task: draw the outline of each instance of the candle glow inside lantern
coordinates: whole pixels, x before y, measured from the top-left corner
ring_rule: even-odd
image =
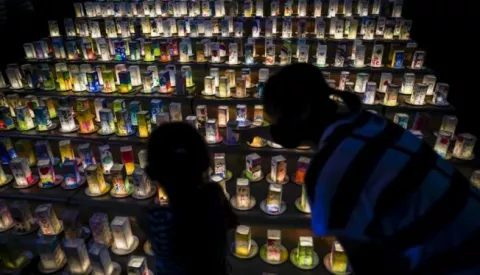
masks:
[[[262,249],[266,249],[266,256],[261,255],[262,259],[268,263],[275,264],[283,263],[286,259],[287,253],[286,249],[281,243],[281,230],[273,230],[269,229],[267,232],[267,241],[266,245]]]
[[[379,44],[375,44],[372,53],[371,64],[369,64],[373,67],[382,67],[382,61],[384,50],[384,46]]]
[[[449,104],[447,100],[448,95],[449,91],[449,85],[445,83],[438,83],[436,86],[436,88],[433,94],[432,103],[436,105],[445,106]]]
[[[102,145],[104,146],[99,146],[99,148],[103,173],[108,175],[109,173],[110,175],[110,171],[114,164],[113,157],[110,150],[110,146],[106,145]]]
[[[267,213],[276,215],[277,214],[281,214],[285,209],[285,204],[282,200],[282,185],[273,183],[269,185],[269,192],[268,190],[267,198],[264,202],[265,206],[261,208]]]
[[[458,119],[456,116],[444,115],[442,119],[442,123],[440,127],[440,131],[447,132],[449,133],[452,138],[455,134],[456,129],[458,121]]]
[[[15,112],[17,119],[17,129],[21,131],[26,131],[35,128],[35,124],[29,110],[26,106],[17,106],[19,107],[15,107]]]
[[[365,92],[363,96],[362,101],[365,104],[371,104],[369,105],[375,104],[376,87],[376,83],[374,82],[367,82]]]
[[[226,179],[228,178],[225,160],[225,154],[223,153],[216,153],[214,156],[214,169],[213,174],[219,176],[224,179]]]
[[[15,124],[10,112],[9,108],[5,106],[0,106],[0,130],[10,130],[15,128]]]
[[[303,184],[304,182],[306,173],[311,160],[310,158],[304,157],[300,157],[298,160],[297,165],[297,169],[295,175],[295,183],[299,184]]]
[[[42,204],[37,207],[35,211],[35,217],[40,227],[41,231],[43,235],[57,235],[63,230],[63,226],[61,222],[58,218],[53,208],[52,204]]]
[[[112,189],[111,193],[113,196],[120,197],[125,197],[131,194],[132,190],[125,170],[125,166],[122,164],[114,164],[114,165],[110,171],[111,171],[112,183]]]
[[[59,114],[58,114],[61,127],[60,131],[63,132],[71,132],[75,131],[79,128],[78,127],[75,123],[73,115],[73,108],[71,107],[59,107],[58,110]]]
[[[255,204],[255,199],[251,196],[250,191],[249,180],[244,178],[239,178],[237,179],[236,188],[236,194],[231,200],[232,203],[235,208],[241,210],[247,210],[252,208]]]
[[[50,160],[51,159],[42,159],[38,161],[37,166],[38,171],[40,176],[40,180],[39,187],[42,188],[50,188],[55,186],[55,185],[60,183],[63,179],[64,178],[60,176],[55,173],[53,166]]]
[[[129,275],[130,274],[135,275],[149,274],[153,273],[148,269],[147,260],[142,256],[131,256],[128,262],[127,270]]]
[[[403,50],[398,50],[400,51],[395,51],[393,54],[392,62],[391,67],[395,69],[402,69],[403,67],[404,58],[405,54]]]
[[[134,134],[134,130],[130,120],[130,117],[127,111],[123,109],[115,112],[115,116],[117,124],[116,125],[116,133],[114,133],[118,136],[129,136],[133,134]]]
[[[327,45],[323,45],[319,43],[318,43],[317,47],[316,58],[316,66],[320,67],[324,67],[327,65],[326,63]]]
[[[302,186],[302,190],[301,197],[299,198],[295,201],[295,205],[300,212],[305,213],[310,214],[311,212],[310,204],[309,203],[307,193],[306,185],[304,183]]]
[[[87,88],[87,83],[85,82],[86,76],[87,75],[83,72],[72,72],[72,77],[73,91],[77,92],[81,92],[86,90]]]
[[[433,95],[434,94],[435,86],[437,78],[433,75],[425,75],[423,79],[422,83],[428,85],[427,94],[427,96]]]
[[[150,109],[152,121],[152,123],[157,123],[156,117],[158,116],[156,115],[163,112],[162,107],[162,101],[158,99],[152,99],[150,103]]]
[[[222,141],[222,139],[220,135],[219,136],[217,120],[215,119],[207,119],[206,123],[205,124],[205,134],[206,142],[209,143],[216,143]]]
[[[263,124],[263,105],[255,105],[253,111],[253,124],[260,126],[264,125]]]
[[[66,254],[68,265],[68,269],[71,274],[79,274],[77,275],[85,274],[91,272],[92,267],[90,261],[85,243],[83,239],[67,239],[64,243],[65,254]]]
[[[355,84],[355,89],[354,87],[355,92],[359,93],[363,93],[365,92],[369,77],[369,74],[365,73],[358,73],[357,76]]]
[[[81,177],[80,176],[77,164],[77,160],[76,159],[72,160],[71,159],[67,159],[63,164],[64,170],[64,186],[61,186],[67,189],[73,189],[77,188],[82,184],[83,184],[85,179]]]
[[[392,81],[393,77],[391,73],[382,73],[379,85],[379,90],[381,93],[385,93],[389,84],[392,84]]]
[[[13,67],[8,67],[5,71],[11,87],[11,89],[20,89],[24,88],[24,86],[22,80],[22,76],[18,67],[15,67],[11,66]]]
[[[206,105],[198,105],[196,108],[196,120],[200,126],[204,126],[206,121],[208,120],[208,114]]]
[[[112,233],[110,228],[109,225],[107,214],[103,213],[95,213],[89,220],[89,224],[92,234],[94,240],[96,244],[100,244],[109,247],[112,245],[113,241]]]
[[[131,101],[129,105],[130,118],[131,118],[132,125],[138,125],[137,118],[137,113],[142,109],[139,101]]]
[[[411,69],[423,69],[425,60],[426,53],[423,51],[416,51],[414,54],[412,62]]]
[[[423,105],[425,104],[425,100],[428,88],[428,85],[426,84],[420,83],[416,83],[415,86],[414,90],[412,94],[408,103],[415,105]]]
[[[35,118],[35,119],[37,126],[37,130],[40,131],[46,131],[51,129],[55,127],[56,125],[57,124],[53,124],[48,111],[47,106],[39,106],[34,108]]]
[[[126,171],[127,175],[132,175],[135,168],[134,161],[134,155],[132,146],[124,146],[120,148],[122,162],[125,166]]]
[[[36,54],[35,49],[32,43],[24,43],[23,46],[25,54],[25,58],[28,59],[37,59],[37,58]]]
[[[159,89],[158,91],[163,94],[168,93],[171,91],[170,74],[168,71],[162,70],[159,73]]]
[[[77,110],[77,117],[76,117],[79,123],[80,133],[85,134],[87,134],[92,133],[97,130],[97,128],[94,123],[94,116],[91,112],[90,109],[85,108],[81,108],[83,109]]]
[[[82,236],[82,234],[86,233],[86,229],[82,225],[80,219],[80,215],[79,211],[75,210],[68,210],[68,209],[63,212],[62,221],[64,229],[65,235],[65,239],[75,239],[79,236]]]
[[[388,84],[385,93],[383,104],[387,106],[394,106],[398,105],[398,96],[400,88],[400,86],[392,84]]]
[[[104,194],[109,191],[109,186],[106,182],[103,173],[102,165],[101,167],[99,164],[92,164],[85,169],[85,173],[88,185],[88,191],[87,195],[95,196],[99,196]]]
[[[49,273],[54,272],[62,268],[66,263],[66,259],[64,250],[63,250],[57,237],[55,236],[41,235],[37,241],[37,246],[38,252],[40,256],[40,263],[39,265],[40,271],[44,271],[41,273]]]
[[[295,260],[300,266],[307,267],[312,267],[314,264],[314,255],[315,253],[313,249],[313,237],[301,236],[299,239],[298,246],[296,250]],[[292,253],[294,252],[293,250]]]
[[[25,201],[14,201],[10,206],[10,212],[12,217],[15,224],[15,231],[20,234],[32,232],[32,231],[37,229],[36,223],[30,210],[28,203]]]
[[[273,183],[282,184],[288,182],[288,177],[286,174],[287,168],[287,164],[286,160],[283,156],[279,155],[279,156],[272,157],[271,164],[271,171],[269,175],[267,176],[267,180]]]
[[[218,127],[226,127],[229,120],[229,108],[228,106],[220,105],[222,106],[218,106]]]
[[[13,175],[15,179],[15,185],[19,187],[19,188],[23,188],[28,187],[34,184],[38,179],[32,173],[29,166],[28,160],[24,158],[19,157],[10,161],[10,168]]]
[[[57,116],[57,102],[54,98],[50,97],[43,97],[41,98],[40,99],[40,106],[46,106],[50,116],[50,118],[56,118]]]
[[[75,160],[75,156],[71,145],[71,141],[69,140],[61,140],[59,143],[59,149],[61,158],[61,162],[63,163],[68,160]]]
[[[181,69],[181,73],[185,80],[185,84],[187,88],[190,88],[194,86],[192,70],[190,66],[182,66]],[[170,81],[171,80],[175,78],[170,77]]]
[[[239,127],[246,127],[250,125],[250,121],[248,121],[247,116],[247,110],[246,105],[242,105],[237,105],[236,108],[236,120],[238,124]]]
[[[451,133],[447,132],[439,131],[441,132],[438,132],[436,141],[434,147],[434,151],[438,154],[443,158],[446,158],[450,144],[451,137],[452,139]]]
[[[48,46],[46,42],[42,40],[38,40],[40,41],[36,41],[33,43],[38,60],[39,59],[48,59],[49,57]]]
[[[239,256],[240,257],[248,257],[251,253],[253,242],[251,238],[251,231],[250,227],[243,225],[239,225],[236,230],[235,235],[235,255]]]
[[[412,95],[414,90],[415,82],[415,74],[411,73],[406,73],[404,76],[404,78],[402,83],[402,87],[400,93],[408,95]]]
[[[142,199],[145,198],[149,197],[153,195],[155,191],[155,189],[152,185],[150,180],[145,173],[143,169],[136,168],[134,171],[133,176],[133,184],[134,188],[133,193],[134,198]]]
[[[124,217],[116,216],[111,223],[111,227],[113,235],[113,247],[112,251],[117,254],[124,254],[129,252],[138,245],[138,239],[132,233],[131,226],[128,217]]]
[[[458,134],[456,140],[452,155],[456,158],[461,159],[469,160],[474,158],[475,156],[473,152],[477,138],[474,135],[466,133],[464,134]]]
[[[163,112],[161,112],[156,114],[156,119],[155,117],[156,122],[155,123],[157,127],[162,125],[163,124],[170,122],[170,118],[169,113]],[[189,117],[187,117],[186,120],[187,124],[189,121]],[[196,118],[197,117],[193,116],[195,119],[195,124],[196,122]],[[153,125],[153,122],[152,123]]]
[[[204,94],[208,96],[214,95],[215,93],[214,77],[212,76],[206,76],[204,80]]]
[[[116,263],[112,262],[107,246],[101,244],[93,243],[90,247],[88,252],[92,267],[93,274],[111,275],[114,274],[115,266],[118,271],[121,267]]]
[[[96,162],[90,143],[83,143],[85,144],[80,144],[78,147],[79,156],[82,162],[82,165],[84,169],[91,165],[96,164]]]
[[[246,170],[245,174],[248,179],[252,181],[256,181],[261,180],[263,176],[261,166],[261,160],[260,156],[256,153],[253,153],[246,156]]]
[[[131,66],[129,66],[128,70],[129,70],[131,78],[131,82],[132,86],[138,86],[142,85],[141,78],[140,70],[139,66],[133,65]]]
[[[119,89],[120,93],[129,93],[133,90],[131,77],[129,71],[120,71],[119,73],[118,71],[119,83],[120,84]]]
[[[169,106],[169,111],[170,117],[172,122],[181,122],[182,120],[182,115],[181,111],[182,107],[181,108],[181,103],[172,102]]]
[[[405,129],[407,129],[408,128],[409,116],[408,114],[400,113],[396,113],[394,116],[394,117],[393,121],[400,126]]]
[[[34,166],[37,164],[37,160],[33,149],[33,145],[31,141],[26,139],[22,139],[15,142],[15,149],[18,156],[18,157],[25,158],[28,162],[30,167]]]
[[[6,203],[4,200],[0,200],[0,232],[4,232],[4,231],[8,230],[14,226],[14,222],[10,212]]]
[[[12,117],[16,117],[15,109],[17,106],[21,106],[21,103],[18,94],[10,94],[6,96],[6,102],[9,109]]]
[[[150,113],[147,111],[141,111],[137,113],[138,132],[138,136],[141,138],[147,138],[149,135],[151,130]]]
[[[161,205],[168,205],[168,197],[166,193],[166,192],[162,186],[158,185],[157,186],[157,192],[156,203],[158,200],[158,204]]]
[[[352,271],[349,264],[348,260],[347,255],[344,250],[344,249],[338,241],[334,241],[332,245],[331,253],[327,254],[328,259],[326,262],[326,266],[328,270],[335,274],[340,273],[349,273]]]
[[[116,91],[117,91],[115,79],[114,74],[114,72],[110,70],[105,70],[102,72],[102,76],[103,82],[104,83],[102,92],[105,93],[112,93]]]
[[[90,72],[86,72],[87,84],[87,88],[89,92],[96,93],[100,92],[102,88],[100,84],[99,77],[97,71],[88,71]]]
[[[13,176],[8,175],[8,178],[4,171],[2,167],[1,166],[0,164],[0,187],[5,185],[9,183],[10,182],[12,178],[11,177]]]

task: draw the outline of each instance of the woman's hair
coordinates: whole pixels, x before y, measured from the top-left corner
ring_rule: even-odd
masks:
[[[210,162],[209,155],[206,145],[202,136],[191,125],[184,123],[168,123],[162,125],[154,130],[150,137],[148,144],[148,160],[147,173],[151,179],[158,181],[163,186],[167,189],[175,182],[182,182],[184,188],[191,184],[198,185],[198,181],[209,167]]]
[[[337,90],[329,87],[321,70],[312,65],[304,63],[299,63],[282,68],[279,72],[270,77],[265,87],[264,98],[265,111],[271,115],[283,114],[284,116],[301,113],[306,109],[315,109],[327,115],[334,114],[337,110],[337,104],[329,97],[333,95],[339,97],[343,102],[351,111],[356,112],[361,109],[361,102],[357,96],[352,93]]]

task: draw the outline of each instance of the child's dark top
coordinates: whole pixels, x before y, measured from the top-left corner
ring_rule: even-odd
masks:
[[[187,207],[176,208],[168,206],[155,206],[148,209],[148,226],[149,236],[156,259],[156,274],[173,274],[177,275],[204,274],[220,275],[227,274],[226,265],[227,245],[227,233],[229,229],[234,228],[237,224],[236,218],[220,186],[212,183],[203,185],[195,194],[182,196],[182,203],[187,203]]]

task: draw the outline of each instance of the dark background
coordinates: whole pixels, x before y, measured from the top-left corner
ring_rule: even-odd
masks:
[[[450,84],[450,102],[458,109],[459,127],[459,132],[470,132],[480,137],[480,128],[477,121],[480,111],[477,101],[479,90],[479,81],[475,79],[479,75],[476,68],[480,62],[478,55],[480,44],[475,39],[479,32],[477,19],[479,15],[471,0],[464,1],[460,0],[405,0],[403,13],[404,17],[413,20],[412,38],[418,42],[419,46],[427,51],[427,65],[435,70],[439,82],[445,82]],[[36,40],[48,36],[48,20],[59,20],[59,26],[63,26],[63,17],[74,17],[73,0],[30,0],[34,6],[35,13],[18,13],[18,3],[24,0],[5,0],[7,4],[7,11],[10,16],[6,27],[2,26],[0,30],[2,35],[0,63],[5,64],[18,61],[24,55],[22,46],[24,42]]]

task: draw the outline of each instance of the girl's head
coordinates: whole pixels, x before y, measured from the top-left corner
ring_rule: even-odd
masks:
[[[188,124],[182,123],[168,123],[162,125],[154,130],[150,137],[148,145],[148,164],[146,168],[146,172],[151,179],[157,181],[168,190],[173,187],[184,188],[193,187],[199,184],[202,177],[209,167],[210,161],[207,148],[202,136],[193,127]]]

